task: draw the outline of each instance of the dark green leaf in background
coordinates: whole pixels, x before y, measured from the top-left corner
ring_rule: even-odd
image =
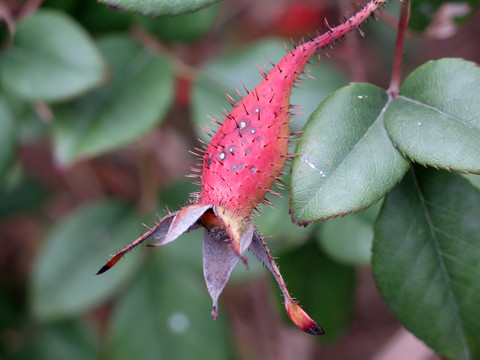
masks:
[[[138,44],[124,36],[108,36],[99,41],[99,46],[109,63],[113,74],[112,80],[105,86],[78,99],[74,102],[55,107],[54,136],[56,158],[62,163],[67,164],[83,156],[93,156],[124,145],[143,136],[162,120],[172,101],[173,89],[173,73],[171,65],[162,56],[149,53]]]
[[[69,320],[41,326],[36,326],[31,333],[31,356],[27,358],[38,360],[63,360],[67,358],[70,360],[95,360],[100,358],[97,343],[90,327],[77,320]]]
[[[25,176],[18,168],[14,168],[12,172],[9,175],[5,185],[0,190],[0,217],[9,216],[21,212],[25,212],[41,205],[47,197],[47,192],[45,188],[41,186],[38,182]]]
[[[205,140],[210,139],[197,125],[211,125],[208,116],[217,117],[223,121],[224,116],[220,113],[224,110],[230,110],[231,106],[225,98],[226,93],[239,100],[236,88],[245,94],[242,83],[250,90],[257,86],[262,80],[256,64],[259,64],[263,69],[263,64],[267,64],[267,69],[272,68],[266,57],[276,64],[286,53],[284,42],[277,39],[267,39],[251,45],[246,48],[206,64],[194,84],[192,100],[192,113],[198,136]],[[308,67],[309,74],[316,79],[307,78],[304,84],[299,84],[299,89],[294,89],[291,99],[292,104],[302,105],[301,111],[306,113],[297,116],[295,121],[291,124],[292,130],[301,130],[306,120],[306,114],[310,114],[328,94],[346,83],[345,78],[327,64],[321,62],[315,67]]]
[[[173,17],[162,17],[156,18],[142,17],[138,17],[137,20],[143,26],[151,33],[157,35],[162,39],[168,41],[194,41],[196,40],[207,32],[213,24],[218,15],[220,8],[220,4],[214,4],[193,13],[181,15]]]
[[[220,1],[220,0],[158,0],[98,0],[114,9],[117,9],[123,11],[130,11],[141,14],[150,16],[169,15],[178,15],[195,11]]]
[[[371,250],[373,238],[373,224],[380,209],[381,202],[368,208],[365,212],[361,212],[341,218],[330,219],[319,226],[318,235],[317,239],[323,251],[332,258],[341,263],[348,265],[369,265],[371,257]]]
[[[173,360],[194,359],[204,360],[231,359],[231,344],[225,320],[227,311],[220,305],[218,321],[213,321],[210,314],[212,304],[204,283],[202,271],[190,263],[190,254],[184,255],[184,250],[193,245],[198,251],[196,255],[201,262],[202,231],[195,231],[188,237],[183,236],[174,243],[152,250],[152,257],[141,272],[139,278],[123,297],[115,309],[112,326],[112,337],[109,343],[109,356],[118,360],[140,358],[144,360],[169,359]]]
[[[374,274],[378,287],[386,302],[405,327],[441,355],[451,359],[477,359],[480,355],[480,281],[480,192],[459,175],[446,172],[416,167],[405,178],[386,198],[375,227],[375,233],[372,262]]]
[[[23,145],[37,144],[46,138],[49,133],[50,127],[49,107],[42,103],[32,103],[20,99],[5,92],[5,100],[12,116],[15,120],[18,136],[18,142]]]
[[[138,218],[128,206],[112,201],[104,201],[84,206],[76,210],[60,222],[47,239],[35,262],[32,272],[33,276],[31,280],[31,297],[34,313],[42,319],[49,320],[76,315],[88,309],[104,300],[114,292],[132,276],[142,258],[136,249],[136,256],[128,256],[119,263],[115,269],[99,276],[94,276],[98,269],[109,259],[109,255],[122,248],[135,239],[137,235],[134,229],[139,229]]]
[[[61,12],[50,10],[40,10],[34,15],[18,23],[11,48],[4,54],[0,74],[0,78],[6,90],[14,95],[29,101],[42,101],[51,102],[69,99],[87,91],[99,85],[106,78],[106,68],[105,63],[95,45],[86,32],[73,19]]]
[[[14,161],[15,149],[17,141],[17,127],[9,105],[3,97],[0,97],[0,185],[1,185],[6,175],[7,170]]]
[[[375,86],[368,84],[355,83],[340,89],[324,101],[316,111],[311,115],[296,149],[296,156],[292,164],[291,195],[291,208],[293,221],[299,224],[308,223],[364,209],[384,196],[401,178],[410,164],[394,147],[384,128],[383,115],[389,101],[385,91]]]
[[[103,4],[101,4],[96,1],[85,1],[81,0],[81,11],[77,11],[78,18],[89,32],[95,35],[100,34],[105,34],[117,32],[128,32],[128,30],[138,17],[136,14],[114,10],[109,8]]]
[[[443,59],[428,62],[417,69],[406,78],[400,90],[400,96],[394,99],[385,114],[385,123],[387,130],[395,145],[410,158],[419,163],[441,168],[451,169],[466,172],[480,173],[480,70],[477,65],[472,62],[459,59]]]
[[[310,241],[301,246],[281,253],[277,260],[284,278],[292,295],[312,318],[325,330],[326,334],[318,339],[322,340],[332,340],[340,336],[347,328],[353,308],[355,288],[355,275],[354,268],[336,263],[321,252],[314,241]]]

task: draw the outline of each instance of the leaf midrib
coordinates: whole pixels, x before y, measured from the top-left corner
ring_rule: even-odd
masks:
[[[404,96],[401,95],[397,97],[397,99],[401,99],[419,106],[435,111],[444,116],[457,121],[461,123],[469,128],[477,128],[473,126],[473,125],[466,122],[462,119],[447,113],[436,107],[426,104],[414,99]]]
[[[424,197],[416,176],[414,169],[412,167],[412,176],[416,192],[417,192],[425,217],[427,221],[440,268],[441,272],[442,273],[449,296],[452,300],[454,315],[457,320],[457,327],[461,335],[461,339],[463,347],[463,354],[467,360],[471,358],[468,348],[465,333],[462,326],[461,327],[462,322],[456,297],[451,287],[451,280],[441,254],[442,252],[438,241],[433,223]]]

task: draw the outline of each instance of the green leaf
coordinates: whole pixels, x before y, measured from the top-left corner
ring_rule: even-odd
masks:
[[[480,343],[478,339],[480,332],[480,282],[480,192],[459,175],[436,170],[417,167],[410,172],[401,183],[387,196],[375,227],[375,233],[372,262],[374,275],[379,289],[386,302],[405,327],[441,355],[453,359],[477,359],[480,355]]]
[[[380,209],[381,203],[378,203],[368,209],[364,212],[360,212],[353,215],[342,218],[331,219],[319,227],[318,235],[317,239],[323,251],[332,258],[340,263],[348,265],[369,265],[371,258],[371,250],[373,238],[373,223]]]
[[[401,87],[399,96],[393,100],[385,115],[385,123],[387,130],[395,145],[407,156],[419,163],[435,167],[466,172],[480,173],[480,94],[480,70],[476,64],[459,59],[442,59],[440,60],[427,62],[409,75]]]
[[[39,360],[59,360],[68,359],[70,360],[99,359],[98,347],[95,341],[92,333],[92,329],[78,321],[70,320],[39,327],[38,326],[31,335],[32,356],[29,358]]]
[[[162,120],[172,101],[173,73],[170,63],[159,55],[153,55],[144,50],[140,45],[123,36],[110,36],[99,41],[99,46],[112,68],[113,76],[112,80],[105,86],[80,98],[73,103],[63,105],[55,108],[54,135],[56,157],[61,163],[68,164],[83,156],[94,156],[104,152],[124,145],[143,136]]]
[[[159,18],[139,17],[137,18],[141,25],[154,34],[167,41],[194,41],[206,33],[210,29],[218,15],[220,8],[220,4],[215,4],[190,14],[185,14],[174,17],[163,17]]]
[[[410,164],[394,147],[384,128],[383,115],[385,110],[389,105],[388,97],[384,90],[369,84],[355,83],[340,89],[324,101],[311,116],[295,152],[297,155],[292,164],[292,175],[291,208],[293,221],[299,224],[304,224],[364,209],[384,196],[401,178]]]
[[[221,0],[184,0],[180,1],[176,0],[144,0],[140,1],[136,0],[100,0],[98,1],[104,3],[108,6],[123,11],[130,11],[141,14],[151,16],[168,15],[172,16],[192,12],[220,1]]]
[[[0,217],[12,215],[19,212],[23,212],[37,207],[44,202],[47,197],[46,189],[42,187],[39,183],[30,178],[24,176],[21,172],[14,168],[8,179],[5,186],[0,189]]]
[[[210,316],[211,308],[211,301],[206,290],[201,270],[189,263],[190,255],[184,256],[182,251],[174,248],[184,249],[192,241],[196,241],[201,246],[202,231],[195,231],[196,240],[181,239],[167,246],[152,250],[152,257],[141,273],[138,279],[123,297],[116,307],[113,316],[111,338],[109,342],[109,357],[119,360],[137,358],[141,348],[141,360],[172,359],[231,359],[231,345],[225,320],[226,310],[221,308],[218,320],[214,322]],[[201,248],[196,257],[201,258]]]
[[[45,107],[40,104],[34,104],[18,98],[9,94],[5,93],[5,100],[9,109],[9,111],[15,120],[18,136],[18,142],[23,145],[36,144],[45,139],[49,131],[50,127],[48,116],[45,114],[46,118],[41,118],[39,114],[46,109]]]
[[[476,175],[469,174],[463,176],[475,187],[480,190],[480,175]]]
[[[2,183],[8,169],[14,161],[15,149],[17,141],[17,130],[14,118],[9,106],[5,99],[2,97],[0,97],[0,184]]]
[[[94,34],[106,34],[118,32],[127,32],[138,17],[136,14],[113,10],[102,4],[100,4],[96,1],[80,1],[81,3],[80,9],[76,9],[75,14],[88,31]]]
[[[42,319],[50,320],[74,315],[85,311],[98,304],[117,290],[132,274],[137,267],[141,259],[140,255],[126,257],[114,270],[100,276],[95,276],[96,271],[104,264],[109,255],[130,242],[136,237],[135,229],[139,229],[137,217],[127,206],[111,201],[105,201],[88,205],[78,209],[70,214],[56,226],[46,241],[44,247],[38,255],[32,270],[31,294],[34,313]]]
[[[192,98],[192,113],[195,124],[204,126],[211,124],[208,115],[214,117],[220,116],[219,120],[223,120],[224,116],[220,112],[231,107],[224,96],[227,93],[239,99],[236,89],[243,90],[243,85],[250,90],[257,86],[262,80],[256,64],[269,64],[267,58],[276,64],[286,53],[284,42],[278,39],[267,39],[254,44],[205,65],[194,83]],[[301,90],[292,92],[291,104],[302,104],[302,112],[311,113],[325,97],[335,89],[346,83],[346,79],[329,66],[322,62],[308,69],[311,76],[316,79],[309,79],[300,86]],[[292,130],[298,130],[302,128],[306,120],[306,115],[298,114],[292,124]],[[197,125],[197,135],[204,140],[210,139]]]
[[[0,75],[1,80],[6,90],[17,96],[29,101],[43,101],[50,102],[64,100],[77,96],[97,86],[106,78],[106,67],[103,59],[89,36],[73,19],[61,12],[50,10],[40,10],[34,15],[18,23],[11,48],[4,55]]]
[[[303,245],[292,250],[280,254],[277,261],[290,292],[310,316],[325,330],[326,334],[318,339],[323,340],[331,340],[340,336],[347,328],[353,310],[355,287],[355,273],[352,267],[339,264],[325,256],[313,240]]]

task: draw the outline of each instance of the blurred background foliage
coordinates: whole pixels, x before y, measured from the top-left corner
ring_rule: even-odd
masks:
[[[256,223],[274,250],[291,291],[310,314],[328,331],[326,336],[315,339],[295,329],[281,318],[281,298],[263,268],[252,258],[250,271],[238,266],[222,298],[219,319],[214,323],[210,316],[211,304],[203,282],[200,233],[192,232],[168,247],[147,251],[141,248],[125,258],[115,270],[98,277],[93,276],[108,256],[131,241],[166,208],[176,210],[187,201],[189,192],[197,190],[184,177],[196,160],[187,150],[200,146],[196,138],[207,139],[197,125],[209,125],[207,115],[222,118],[221,110],[229,107],[224,94],[236,95],[236,89],[253,88],[260,80],[256,64],[276,62],[286,53],[284,42],[324,28],[324,17],[332,25],[353,6],[349,1],[229,0],[174,17],[147,17],[113,9],[94,1],[70,0],[23,1],[7,0],[0,4],[2,50],[0,54],[0,330],[0,358],[5,359],[284,359],[291,358],[368,359],[399,326],[374,289],[369,266],[374,222],[380,203],[362,213],[302,228],[292,225],[288,211],[288,192],[283,191],[283,198],[271,198],[276,209],[264,208]],[[312,77],[294,91],[291,102],[304,108],[291,127],[300,131],[309,115],[328,94],[351,81],[368,81],[384,87],[388,84],[398,8],[392,3],[380,16],[382,21],[365,24],[366,40],[354,33],[309,67]],[[480,61],[480,50],[474,46],[480,34],[479,17],[472,10],[476,0],[445,9],[444,1],[424,0],[412,3],[412,28],[406,50],[405,69],[412,69],[431,57],[456,56]],[[479,186],[478,178],[468,178]]]

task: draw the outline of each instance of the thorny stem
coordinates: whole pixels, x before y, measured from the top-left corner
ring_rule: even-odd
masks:
[[[387,91],[390,96],[395,97],[398,95],[400,86],[402,65],[404,44],[405,39],[405,35],[409,20],[410,14],[410,0],[403,0],[397,31],[397,36],[395,46],[391,78],[390,85]]]

